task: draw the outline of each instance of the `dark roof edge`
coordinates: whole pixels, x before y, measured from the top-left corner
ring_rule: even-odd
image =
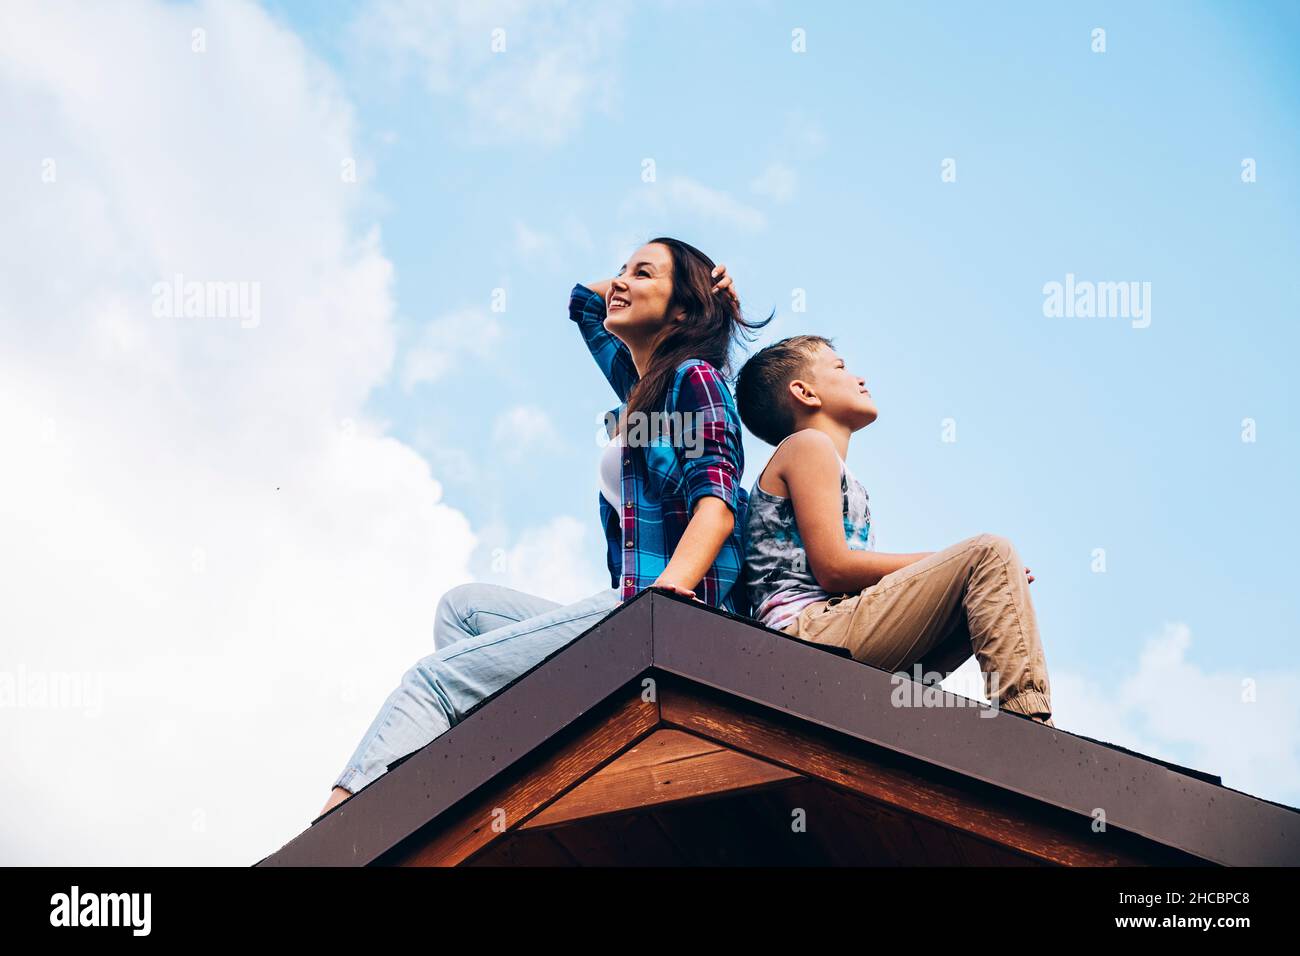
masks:
[[[1104,810],[1107,823],[1211,861],[1232,865],[1300,865],[1300,811],[1234,790],[1124,750],[1002,712],[990,720],[988,706],[945,692],[943,707],[866,707],[864,700],[889,700],[894,688],[892,674],[816,650],[750,622],[661,591],[653,595],[654,665],[680,676],[859,739],[1082,815],[1090,827],[1095,810]]]
[[[503,772],[651,666],[651,605],[649,592],[643,592],[610,613],[580,637],[562,647],[520,677],[474,707],[467,715],[424,747],[394,763],[386,773],[317,820],[310,827],[254,866],[344,866],[370,863],[431,820]]]
[[[1153,762],[1185,774],[1225,787],[1220,775],[1184,765],[1159,757],[1128,748],[1116,743],[1092,737],[1074,731],[1064,730],[1073,736]],[[846,648],[802,640],[765,626],[755,620],[737,615],[706,605],[692,605],[715,615],[744,624],[793,642],[847,659],[852,659]],[[1238,790],[1236,792],[1300,813],[1300,808]],[[663,591],[665,597],[682,602],[688,600]]]
[[[390,767],[390,771],[255,865],[360,865],[369,864],[460,800],[505,771],[582,715],[652,667],[945,769],[1081,815],[1081,825],[1091,825],[1093,809],[1104,808],[1109,824],[1210,861],[1233,865],[1297,865],[1300,861],[1300,811],[1193,776],[1139,754],[1006,714],[981,718],[991,708],[945,692],[943,707],[866,707],[864,701],[890,699],[892,675],[703,604],[649,589],[619,607],[591,629],[473,709],[449,731]]]

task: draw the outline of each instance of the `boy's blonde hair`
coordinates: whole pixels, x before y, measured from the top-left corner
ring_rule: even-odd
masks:
[[[749,358],[741,369],[737,378],[736,394],[739,414],[745,426],[763,441],[774,446],[796,430],[794,401],[788,391],[789,382],[799,378],[810,378],[810,362],[820,346],[833,347],[831,339],[816,335],[798,335],[783,339],[765,347]]]

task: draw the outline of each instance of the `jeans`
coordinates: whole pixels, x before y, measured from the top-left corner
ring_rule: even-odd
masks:
[[[334,785],[355,793],[387,772],[388,765],[426,745],[461,719],[467,711],[591,628],[620,603],[620,591],[609,587],[568,606],[493,584],[467,584],[450,589],[440,600],[434,620],[434,653],[418,660],[386,700]]]
[[[806,607],[785,632],[802,639],[847,648],[855,660],[894,672],[921,664],[923,674],[932,670],[945,677],[974,653],[982,671],[987,695],[995,707],[1036,718],[1052,727],[1049,674],[1023,563],[1009,539],[985,533],[967,539],[887,575],[855,595],[814,602]]]

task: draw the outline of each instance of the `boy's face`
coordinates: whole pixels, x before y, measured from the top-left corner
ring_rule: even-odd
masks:
[[[819,345],[818,352],[811,360],[809,385],[814,393],[821,401],[821,410],[837,421],[855,430],[865,427],[877,419],[878,409],[863,379],[848,370],[844,361],[834,350],[824,345]]]

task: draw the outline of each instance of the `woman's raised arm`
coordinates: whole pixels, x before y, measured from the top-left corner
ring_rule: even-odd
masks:
[[[607,308],[605,299],[611,280],[605,280],[588,287],[580,283],[572,289],[570,303],[570,318],[577,324],[591,354],[621,401],[625,401],[639,378],[628,347],[603,327]]]

